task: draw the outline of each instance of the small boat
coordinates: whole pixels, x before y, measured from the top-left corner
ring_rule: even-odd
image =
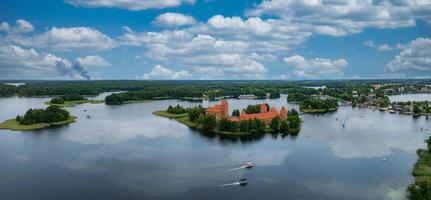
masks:
[[[385,162],[386,160],[386,158],[384,158],[381,160]]]
[[[244,167],[247,168],[251,168],[255,165],[251,162],[246,162],[248,163],[245,163]]]
[[[242,178],[241,180],[240,178],[239,184],[242,185],[247,185],[248,181],[246,178]]]

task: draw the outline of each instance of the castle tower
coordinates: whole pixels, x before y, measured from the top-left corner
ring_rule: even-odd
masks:
[[[221,116],[225,118],[228,118],[229,115],[228,102],[227,100],[222,100],[221,103]]]
[[[286,119],[287,117],[287,111],[285,107],[283,105],[280,111],[280,118],[282,119]]]
[[[263,103],[262,105],[261,103],[260,112],[261,113],[266,113],[267,111],[267,107],[265,103]]]

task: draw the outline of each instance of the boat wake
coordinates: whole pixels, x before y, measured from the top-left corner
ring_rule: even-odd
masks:
[[[239,167],[238,167],[226,170],[225,172],[230,172],[242,169],[245,169],[247,167],[244,165]]]
[[[240,185],[240,182],[233,182],[231,183],[224,184],[218,185],[216,186],[220,187],[224,187],[233,186]]]

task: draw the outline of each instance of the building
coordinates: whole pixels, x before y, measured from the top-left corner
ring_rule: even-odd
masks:
[[[258,119],[263,121],[267,124],[269,124],[273,118],[278,117],[283,118],[283,119],[287,118],[287,110],[284,106],[280,109],[280,113],[274,108],[272,108],[268,110],[266,105],[265,103],[261,104],[260,111],[261,112],[257,113],[248,114],[244,111],[241,112],[239,117],[230,117],[228,113],[228,103],[225,99],[221,103],[206,109],[206,114],[211,114],[215,115],[217,120],[224,118],[230,119],[232,121],[241,122],[239,121]]]
[[[210,114],[215,116],[217,120],[220,120],[222,118],[227,118],[229,117],[228,108],[228,104],[227,100],[222,100],[220,104],[217,104],[211,107],[208,107],[206,110],[206,114]]]

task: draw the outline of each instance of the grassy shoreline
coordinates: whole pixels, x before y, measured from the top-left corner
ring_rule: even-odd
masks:
[[[409,193],[409,199],[413,200],[420,199],[431,199],[431,150],[429,149],[420,149],[417,151],[418,159],[413,168],[412,174],[415,179],[414,183],[410,185],[409,185],[408,189]],[[430,143],[431,141],[431,136],[427,142]]]
[[[57,122],[45,123],[40,123],[28,125],[23,125],[18,123],[15,118],[7,120],[1,123],[0,124],[0,129],[6,129],[16,131],[26,131],[43,129],[53,127],[60,126],[72,123],[76,121],[77,117],[73,116],[71,116],[66,120]]]
[[[66,101],[65,100],[63,104],[54,104],[49,101],[47,101],[46,100],[45,105],[55,105],[61,107],[72,107],[78,104],[83,104],[87,103],[94,104],[100,104],[106,102],[103,100],[91,100],[85,99],[87,100],[80,100]]]
[[[154,115],[160,116],[175,120],[191,128],[196,130],[200,130],[198,124],[194,122],[190,121],[187,113],[179,114],[173,114],[162,110],[158,110],[153,112]],[[219,135],[224,136],[244,136],[253,135],[258,134],[256,133],[246,133],[238,131],[238,132],[221,131],[215,130],[213,132]],[[268,127],[267,127],[264,132],[265,133],[258,133],[259,134],[274,133],[274,130]],[[289,133],[293,133],[294,134],[299,133],[300,129],[299,127],[298,129],[294,130],[290,130]]]
[[[325,110],[327,109],[301,109],[300,111],[303,113],[323,113],[334,112],[338,110],[338,108],[333,108],[329,109]]]

